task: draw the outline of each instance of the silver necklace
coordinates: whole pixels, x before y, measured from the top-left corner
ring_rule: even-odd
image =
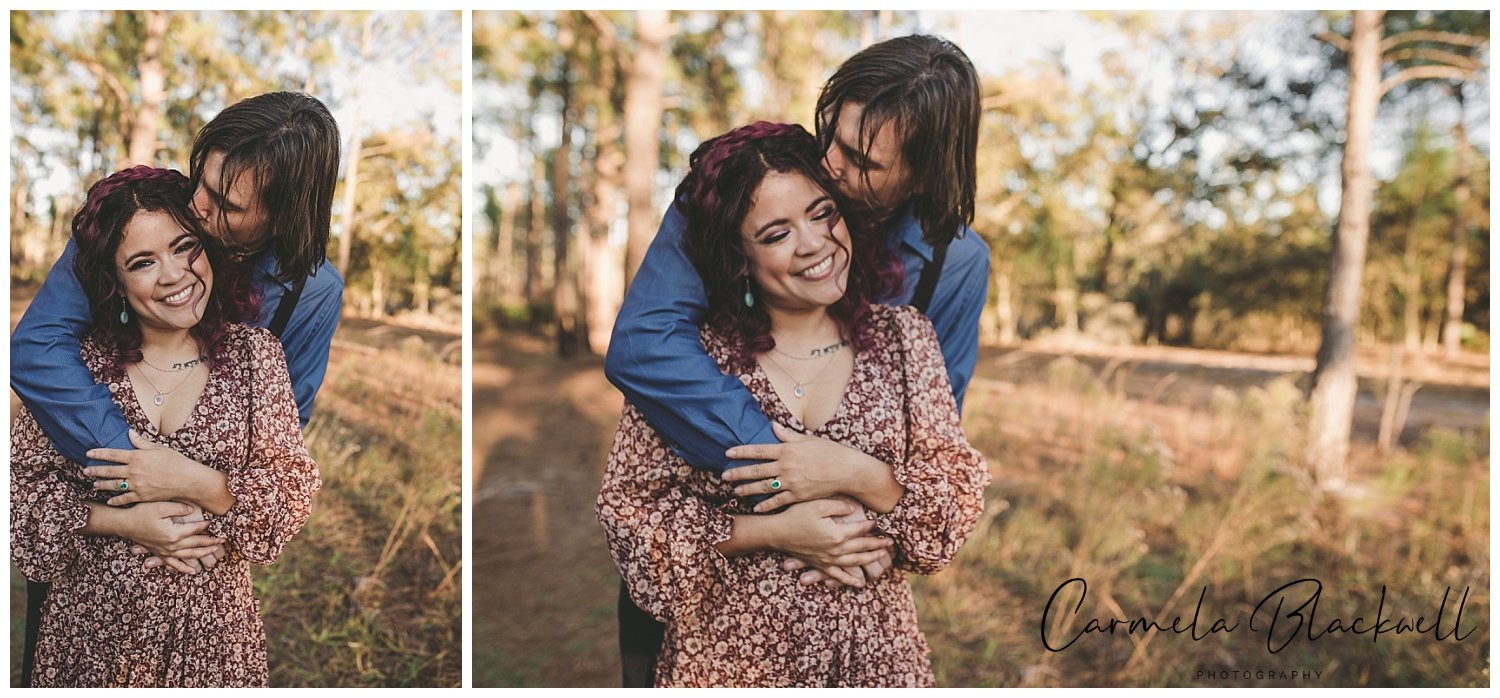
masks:
[[[177,384],[168,390],[164,391],[157,387],[145,372],[137,370],[137,372],[150,386],[154,392],[153,403],[157,406],[162,406],[165,400],[165,396],[179,388],[192,376],[194,371],[190,370]],[[202,363],[194,363],[193,370]]]
[[[799,379],[778,362],[769,354],[762,355],[774,366],[783,373],[794,381],[793,395],[799,399],[803,398],[805,395],[804,387],[818,382],[826,369],[831,363],[834,357],[838,355],[839,351],[835,350],[829,354],[828,358],[815,374],[818,377],[805,381]]]

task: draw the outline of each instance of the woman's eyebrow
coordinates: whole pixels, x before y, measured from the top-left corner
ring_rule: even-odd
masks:
[[[785,218],[780,218],[768,222],[756,229],[752,235],[752,239],[756,239],[769,229],[778,226],[787,224],[791,221]]]
[[[128,256],[125,260],[123,266],[129,266],[135,259],[143,257],[151,257],[154,253],[151,251],[140,251]],[[175,241],[172,245],[176,245]]]

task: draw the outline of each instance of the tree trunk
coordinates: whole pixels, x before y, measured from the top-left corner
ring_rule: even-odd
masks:
[[[1405,350],[1415,352],[1420,350],[1421,342],[1421,277],[1417,259],[1409,248],[1404,260],[1406,268],[1402,274],[1401,293],[1403,300],[1403,318],[1402,322],[1403,334],[1402,343]]]
[[[1349,54],[1350,85],[1345,148],[1342,161],[1342,189],[1341,208],[1333,248],[1322,320],[1322,339],[1317,355],[1310,400],[1311,414],[1307,459],[1319,483],[1331,489],[1339,489],[1347,477],[1346,461],[1358,383],[1355,360],[1355,333],[1358,327],[1363,269],[1365,263],[1374,183],[1368,169],[1367,153],[1380,92],[1381,30],[1383,11],[1355,11]]]
[[[140,58],[137,63],[140,79],[140,105],[136,112],[131,132],[128,159],[130,165],[156,165],[157,134],[160,124],[165,88],[165,77],[161,54],[162,45],[168,22],[167,12],[159,10],[145,11],[145,38]]]
[[[505,187],[504,194],[501,202],[497,225],[497,241],[495,253],[497,262],[495,274],[499,300],[507,305],[516,301],[516,289],[513,258],[515,225],[517,209],[521,201],[521,188],[518,182],[508,182]]]
[[[624,156],[619,143],[621,134],[616,105],[611,98],[613,69],[612,64],[604,68],[595,88],[594,103],[596,118],[593,181],[591,203],[587,210],[587,249],[583,257],[587,264],[579,271],[586,290],[586,316],[589,333],[587,340],[589,351],[602,356],[607,350],[614,319],[622,300],[624,286],[623,265],[609,244],[610,229],[617,216]]]
[[[667,44],[672,32],[668,11],[662,10],[638,10],[636,14],[636,52],[629,64],[624,107],[625,137],[625,157],[624,172],[629,208],[626,265],[626,283],[632,280],[653,237],[661,215],[653,202],[654,181],[660,159],[660,133],[662,126]]]
[[[576,38],[567,13],[558,15],[558,43],[563,55],[562,74],[556,86],[561,103],[559,114],[560,141],[552,160],[552,227],[554,238],[554,260],[553,311],[558,355],[565,358],[576,355],[580,349],[583,326],[579,302],[576,269],[570,258],[572,227],[569,205],[572,187],[572,132],[573,88],[570,62]]]
[[[360,55],[354,89],[352,118],[350,125],[350,146],[347,156],[340,227],[337,268],[346,278],[350,278],[350,265],[354,232],[356,194],[359,182],[359,166],[362,155],[362,107],[364,88],[365,66],[370,62],[375,14],[370,12],[361,26]]]
[[[1462,334],[1466,272],[1468,255],[1466,242],[1467,232],[1466,212],[1470,194],[1468,152],[1469,146],[1464,118],[1464,104],[1461,84],[1456,91],[1459,108],[1459,118],[1456,131],[1457,151],[1454,192],[1455,208],[1452,224],[1452,247],[1448,267],[1448,279],[1446,299],[1446,320],[1443,331],[1444,356],[1454,358],[1459,351]]]
[[[1077,335],[1080,327],[1078,309],[1077,281],[1071,260],[1054,265],[1055,297],[1054,295],[1055,309],[1054,321],[1058,330],[1065,336],[1072,337]]]
[[[1418,188],[1412,204],[1412,210],[1405,241],[1400,289],[1403,302],[1402,339],[1404,351],[1415,353],[1420,350],[1421,338],[1422,285],[1421,264],[1416,250],[1419,233],[1420,214],[1425,203],[1427,188],[1425,182]]]
[[[427,316],[431,314],[431,273],[430,264],[413,269],[412,283],[413,311],[420,316]]]
[[[532,154],[532,164],[529,217],[525,243],[525,298],[528,309],[529,322],[534,325],[541,306],[543,290],[542,277],[542,239],[545,222],[545,196],[546,178],[545,159],[539,150],[534,132],[528,140]]]
[[[70,230],[72,214],[80,203],[77,196],[65,193],[52,199],[52,219],[50,233],[44,243],[41,258],[45,263],[49,263],[57,258],[62,253],[71,234]]]
[[[996,266],[996,324],[998,332],[996,339],[1002,346],[1008,346],[1017,342],[1017,325],[1012,286],[1013,263],[1007,261]]]

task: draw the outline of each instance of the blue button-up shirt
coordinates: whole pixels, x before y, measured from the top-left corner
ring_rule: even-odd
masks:
[[[80,356],[80,341],[94,324],[87,300],[74,272],[75,244],[71,239],[14,331],[11,341],[11,386],[61,453],[73,462],[86,462],[85,452],[94,448],[130,449],[127,423],[114,403],[106,386],[95,383]],[[325,261],[309,279],[281,337],[303,427],[311,416],[314,398],[326,372],[332,336],[342,307],[343,280],[333,267]],[[263,299],[257,326],[266,327],[290,286],[275,279],[276,259],[267,251],[248,261]]]
[[[698,326],[707,313],[706,294],[699,276],[681,246],[686,221],[674,204],[668,211],[628,291],[615,324],[605,364],[606,377],[623,393],[681,458],[695,467],[718,472],[740,463],[726,458],[724,452],[735,445],[779,443],[758,403],[738,378],[724,375],[700,343]],[[988,292],[989,248],[967,227],[950,245],[927,314],[937,333],[955,396],[960,406],[977,361],[979,319]],[[932,259],[933,248],[922,240],[921,224],[907,211],[892,224],[887,239],[903,263],[906,275],[900,295],[884,302],[895,305],[910,303],[922,266]]]

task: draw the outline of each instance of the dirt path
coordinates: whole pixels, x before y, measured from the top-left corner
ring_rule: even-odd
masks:
[[[594,500],[623,399],[603,378],[601,361],[595,357],[562,363],[545,355],[547,347],[532,337],[486,335],[475,339],[472,435],[474,444],[473,555],[474,685],[479,686],[616,686],[619,682],[615,614],[619,580],[594,514]]]
[[[474,441],[474,680],[476,686],[618,686],[615,608],[618,578],[593,513],[593,503],[623,398],[604,380],[600,358],[557,361],[541,339],[491,330],[474,337]],[[1240,391],[1284,375],[1301,376],[1312,367],[1310,359],[1153,347],[1122,350],[1064,351],[1054,348],[1031,346],[1012,350],[984,349],[974,384],[984,390],[1047,380],[1047,365],[1066,353],[1087,365],[1107,389],[1122,391],[1131,398],[1183,405],[1209,405],[1216,384]],[[1410,444],[1430,425],[1482,430],[1488,419],[1488,364],[1481,355],[1467,355],[1457,362],[1434,362],[1421,377],[1427,382],[1417,396],[1403,441]],[[1382,369],[1379,355],[1361,356],[1362,378],[1355,437],[1373,441],[1381,407],[1373,392],[1384,382],[1368,375]]]

